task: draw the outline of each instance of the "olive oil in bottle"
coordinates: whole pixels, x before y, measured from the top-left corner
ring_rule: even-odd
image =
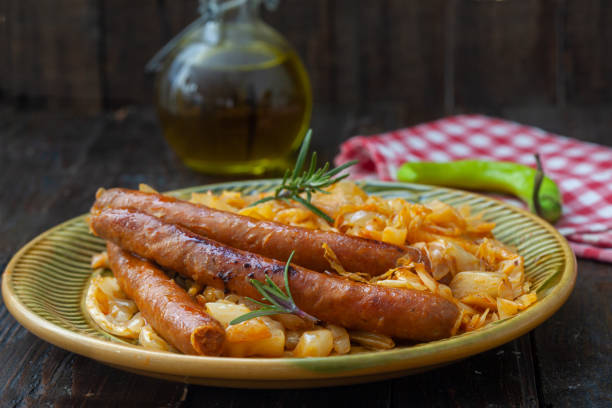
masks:
[[[158,74],[156,84],[158,113],[164,134],[169,144],[186,165],[199,171],[221,174],[260,174],[267,171],[288,168],[293,151],[298,147],[308,127],[312,103],[310,84],[305,70],[298,56],[281,36],[257,18],[258,0],[246,0],[242,6],[225,12],[214,21],[207,21],[180,40]]]

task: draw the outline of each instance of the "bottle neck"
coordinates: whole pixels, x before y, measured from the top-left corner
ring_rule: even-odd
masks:
[[[205,19],[209,21],[215,21],[219,23],[246,22],[250,22],[259,18],[259,7],[261,3],[261,0],[200,0],[200,12]]]

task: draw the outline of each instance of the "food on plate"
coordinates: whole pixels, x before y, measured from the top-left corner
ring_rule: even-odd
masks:
[[[85,306],[90,316],[96,323],[101,328],[106,332],[127,339],[137,339],[146,323],[143,318],[134,301],[128,298],[120,288],[116,278],[109,276],[103,276],[99,274],[95,274],[92,278],[85,297]]]
[[[427,341],[448,337],[452,334],[459,316],[459,308],[452,302],[435,293],[405,288],[396,288],[357,282],[337,276],[312,271],[294,264],[289,269],[289,284],[296,304],[300,309],[324,322],[335,324],[351,329],[375,332],[402,339],[417,341]],[[258,300],[262,299],[256,288],[250,283],[250,278],[264,282],[267,275],[277,285],[283,285],[285,264],[281,262],[227,246],[197,235],[177,225],[164,223],[155,217],[126,210],[107,209],[90,216],[90,227],[95,234],[147,259],[151,259],[163,267],[177,272],[201,284],[210,286]]]
[[[407,256],[417,262],[425,262],[425,257],[421,250],[408,246],[400,246],[380,241],[343,234],[336,232],[288,225],[272,221],[264,221],[223,210],[195,204],[159,194],[115,188],[99,191],[92,211],[96,212],[107,208],[116,209],[125,209],[149,214],[165,222],[182,226],[198,234],[233,247],[283,261],[295,250],[294,262],[312,270],[323,272],[329,268],[329,264],[324,255],[323,244],[328,244],[346,270],[363,272],[373,275],[379,275],[394,267],[398,259]]]
[[[553,224],[560,218],[562,210],[562,199],[558,188],[554,181],[544,175],[540,161],[539,156],[535,154],[538,169],[512,162],[496,162],[481,160],[462,160],[451,162],[406,162],[398,170],[397,176],[400,181],[497,192],[512,194],[526,203],[532,211]]]
[[[155,331],[179,350],[185,354],[206,355],[219,355],[222,351],[225,334],[225,330],[218,321],[209,316],[205,308],[201,305],[173,280],[150,262],[139,259],[131,255],[112,243],[107,243],[107,250],[110,266],[123,292],[135,302],[143,316]]]
[[[410,341],[427,341],[477,329],[497,320],[510,317],[537,301],[524,276],[523,258],[515,251],[496,240],[492,234],[493,224],[471,214],[468,208],[455,208],[440,202],[416,204],[397,198],[387,199],[367,194],[353,182],[341,181],[312,196],[312,202],[332,216],[335,222],[330,225],[300,203],[271,200],[252,205],[267,194],[243,195],[236,192],[194,193],[189,203],[150,192],[141,193],[118,189],[103,191],[91,211],[90,223],[93,232],[129,252],[153,261],[174,279],[188,297],[202,306],[206,313],[219,324],[225,336],[221,353],[225,356],[303,357],[353,353],[368,350],[385,350]],[[196,223],[190,224],[193,214],[220,214],[238,214],[255,228],[261,222],[298,227],[307,232],[318,231],[390,243],[399,248],[408,244],[419,250],[423,257],[412,257],[409,252],[381,274],[368,274],[366,269],[347,268],[327,241],[322,244],[322,259],[328,263],[323,272],[310,270],[292,259],[287,274],[290,291],[298,308],[317,318],[315,322],[292,314],[282,313],[260,316],[235,324],[229,324],[238,318],[262,309],[262,295],[250,280],[265,282],[268,277],[285,292],[284,276],[285,262],[267,258],[264,254],[242,250],[194,233]],[[131,335],[134,339],[140,332],[146,346],[164,349],[162,338],[177,347],[177,342],[158,330],[151,320],[162,314],[158,311],[153,317],[141,316]],[[93,314],[103,314],[98,304],[90,304],[87,309]],[[108,259],[98,254],[95,266],[104,267]],[[108,304],[127,301],[110,293]],[[150,341],[155,332],[162,336],[158,341]],[[232,224],[231,229],[240,229],[239,225]],[[92,288],[100,283],[92,280]]]
[[[465,206],[456,208],[438,201],[421,204],[399,199],[369,195],[353,182],[342,180],[312,194],[308,201],[334,220],[330,223],[298,200],[270,199],[275,193],[243,194],[234,191],[193,193],[190,202],[161,195],[150,189],[144,192],[115,189],[100,191],[90,217],[90,227],[94,233],[138,257],[155,263],[216,321],[224,332],[222,356],[303,357],[350,354],[371,350],[383,350],[420,341],[429,341],[479,329],[488,324],[512,316],[536,302],[537,298],[524,274],[524,260],[514,249],[496,240],[492,232],[495,225],[474,214]],[[155,332],[175,346],[174,341],[155,329],[147,317],[137,317],[131,338],[141,337],[143,346],[164,349],[163,339],[152,341]],[[394,259],[350,264],[352,246],[338,246],[337,242],[365,242],[372,245],[365,247],[367,251],[380,249]],[[92,302],[88,307],[90,314],[100,317],[113,308],[114,302],[126,302],[121,295],[112,295],[107,302]],[[298,230],[300,239],[289,244],[272,240],[260,231],[280,231],[279,235]],[[274,308],[279,297],[269,296],[272,292],[285,297],[282,301],[294,301],[294,308]],[[233,241],[232,231],[247,240],[253,230],[258,244]],[[90,291],[95,292],[107,281],[92,278]],[[103,254],[95,258],[95,267],[104,267],[107,259]],[[307,257],[297,258],[300,248],[311,249]],[[269,256],[277,250],[272,244],[284,247],[282,255]],[[306,267],[308,262],[317,262],[319,271]],[[135,317],[138,307],[125,316]],[[320,239],[315,246],[306,239]],[[375,269],[387,262],[386,270]],[[227,222],[206,219],[219,217]],[[295,252],[293,260],[286,251]],[[261,228],[272,224],[274,229]]]

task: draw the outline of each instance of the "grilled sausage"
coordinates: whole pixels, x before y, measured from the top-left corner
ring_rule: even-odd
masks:
[[[220,323],[207,314],[204,308],[190,297],[183,288],[179,286],[162,271],[149,262],[137,258],[129,254],[114,244],[108,242],[107,247],[110,265],[121,289],[136,303],[146,321],[165,339],[179,350],[186,354],[205,355],[219,355],[222,350],[225,332]]]
[[[418,341],[428,341],[450,336],[459,314],[458,308],[451,302],[435,294],[416,290],[392,288],[376,285],[364,284],[292,265],[289,274],[290,288],[297,306],[320,320],[353,329],[358,329],[385,334],[393,337]],[[230,247],[200,236],[177,225],[167,224],[152,216],[126,210],[107,209],[90,217],[90,227],[95,234],[143,257],[151,259],[163,267],[171,269],[200,283],[231,291],[240,295],[261,299],[260,295],[250,283],[250,279],[264,281],[266,273],[277,285],[284,287],[283,274],[285,264],[281,262]]]
[[[429,270],[429,260],[421,250],[413,247],[402,247],[375,240],[351,236],[340,233],[290,226],[274,222],[258,220],[250,217],[210,208],[154,193],[147,193],[131,190],[116,188],[99,192],[92,213],[106,208],[127,209],[152,215],[168,223],[180,225],[198,234],[233,247],[283,261],[295,250],[294,262],[309,269],[322,272],[329,269],[329,263],[324,257],[323,242],[328,244],[346,270],[354,272],[365,272],[373,276],[379,275],[396,266],[397,259],[406,255],[416,262],[422,262]]]

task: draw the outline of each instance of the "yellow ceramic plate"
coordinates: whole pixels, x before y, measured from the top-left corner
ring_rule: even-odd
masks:
[[[298,359],[284,359],[200,357],[145,350],[102,332],[88,318],[82,307],[83,293],[91,273],[89,265],[91,255],[103,249],[103,241],[89,234],[83,216],[72,219],[42,234],[29,243],[14,256],[3,275],[2,293],[8,309],[18,321],[37,336],[60,347],[122,369],[145,375],[190,383],[234,387],[265,388],[309,387],[356,383],[394,377],[426,370],[496,347],[526,333],[546,320],[565,302],[573,287],[576,276],[575,258],[565,239],[545,221],[526,212],[497,201],[471,193],[434,187],[399,183],[367,182],[363,186],[368,192],[387,197],[402,197],[418,203],[438,199],[454,205],[469,204],[475,212],[483,212],[485,219],[497,222],[495,234],[503,242],[516,246],[525,259],[526,274],[537,290],[540,299],[536,304],[512,318],[494,323],[482,329],[443,340],[385,351],[333,357]],[[172,194],[185,198],[195,191],[235,190],[245,193],[270,190],[277,184],[277,179],[212,185],[177,191]]]

